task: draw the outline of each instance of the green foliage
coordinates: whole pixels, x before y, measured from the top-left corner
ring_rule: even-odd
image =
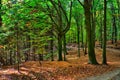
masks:
[[[51,29],[55,37],[54,40],[56,43],[57,37],[58,39],[58,34],[66,34],[66,39],[68,43],[71,42],[76,42],[77,30],[76,24],[76,20],[77,20],[80,27],[80,37],[80,41],[82,41],[82,33],[83,35],[83,41],[85,44],[86,40],[86,29],[84,21],[85,21],[84,10],[83,6],[81,6],[77,0],[6,0],[2,0],[2,5],[0,14],[2,18],[2,27],[0,27],[0,45],[4,45],[8,47],[8,44],[13,45],[11,46],[15,49],[12,50],[16,50],[16,46],[17,42],[16,37],[17,39],[17,32],[19,36],[18,42],[19,40],[20,47],[23,52],[29,51],[31,48],[32,46],[33,48],[37,49],[35,51],[35,53],[41,54],[45,53],[49,53],[49,51],[47,51],[45,47],[50,45],[50,40],[52,40],[51,35]],[[120,37],[119,29],[119,14],[120,14],[118,10],[119,10],[119,6],[118,5],[117,0],[108,0],[107,3],[107,31],[108,29],[107,34],[108,40],[110,40],[112,35],[112,20],[113,14],[116,18],[116,22],[118,30],[118,37]],[[96,17],[95,15],[96,21],[96,40],[99,40],[101,35],[100,28],[104,27],[103,26],[103,11],[104,5],[103,7],[104,2],[101,0],[93,0],[93,4],[92,8],[91,13],[96,13]],[[73,3],[72,10],[71,27],[67,24],[70,20],[70,2],[72,1]],[[111,5],[112,3],[115,11],[115,14],[112,13],[111,8]],[[84,0],[80,0],[83,4]],[[50,16],[52,16],[53,20],[52,21]],[[54,42],[54,46],[58,45],[55,43]],[[82,30],[81,28],[83,28],[83,33],[81,32]],[[58,4],[59,2],[60,1],[61,5]],[[63,10],[59,7],[61,6],[63,9]],[[51,54],[46,55],[49,56],[51,56]],[[54,1],[54,6],[53,3],[51,1]],[[28,45],[31,46],[31,47],[29,47],[28,46]],[[27,38],[29,37],[30,39]],[[56,5],[56,9],[55,7]],[[67,30],[66,28],[67,26]]]

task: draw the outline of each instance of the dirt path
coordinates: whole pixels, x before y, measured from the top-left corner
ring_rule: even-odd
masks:
[[[120,80],[120,68],[119,68],[117,69],[116,69],[107,73],[101,75],[88,77],[86,78],[80,78],[82,79],[78,78],[75,80]]]
[[[78,78],[75,80],[99,80],[97,79],[102,80],[120,80],[120,50],[111,48],[107,48],[107,51],[108,55],[107,53],[108,57],[108,64],[112,65],[118,68],[114,70],[107,73],[102,74],[97,76],[93,76],[84,78]],[[100,49],[100,48],[99,47],[99,49]]]

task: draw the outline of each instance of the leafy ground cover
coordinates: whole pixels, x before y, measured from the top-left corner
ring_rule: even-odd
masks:
[[[91,76],[95,76],[100,75],[104,73],[108,73],[108,72],[113,70],[119,67],[120,67],[120,51],[118,49],[114,48],[108,48],[107,51],[107,55],[108,65],[101,65],[102,57],[102,48],[101,50],[98,46],[95,50],[96,52],[96,56],[98,61],[100,65],[91,65],[87,63],[88,61],[88,55],[84,56],[81,48],[81,56],[79,59],[77,56],[77,49],[74,45],[74,48],[69,51],[68,50],[67,61],[42,61],[40,65],[39,61],[30,61],[20,64],[20,72],[17,71],[17,65],[9,66],[5,67],[4,65],[0,71],[0,80],[76,80],[87,77]]]

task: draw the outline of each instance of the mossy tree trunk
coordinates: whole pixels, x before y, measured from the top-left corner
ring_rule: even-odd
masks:
[[[98,64],[96,58],[95,54],[94,45],[93,33],[91,32],[95,32],[92,30],[94,30],[92,25],[91,27],[91,7],[92,3],[91,5],[92,0],[91,1],[87,0],[84,0],[84,4],[85,16],[85,21],[87,36],[88,50],[89,63],[92,64]]]
[[[92,6],[91,11],[92,9],[93,13],[91,13],[91,21],[92,19],[91,24],[93,33],[92,31],[93,40],[93,44],[95,48],[96,36],[95,32],[96,28],[96,10],[93,5],[94,5],[94,0],[92,2]]]
[[[81,4],[83,3],[79,0],[77,1],[79,2],[82,7],[83,5],[85,17],[85,22],[87,37],[87,41],[88,49],[88,53],[89,63],[92,64],[98,64],[97,60],[96,59],[94,47],[94,44],[95,42],[93,38],[94,37],[93,33],[95,29],[94,30],[94,25],[93,27],[91,21],[92,23],[91,19],[92,21],[92,17],[91,13],[92,15],[91,11],[92,5],[92,0],[84,0],[84,4]]]

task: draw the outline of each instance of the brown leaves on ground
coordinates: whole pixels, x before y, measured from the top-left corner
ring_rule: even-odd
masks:
[[[70,55],[67,55],[67,61],[43,61],[41,62],[42,64],[39,63],[39,61],[30,61],[20,64],[20,72],[17,71],[17,65],[7,67],[1,70],[0,71],[0,80],[78,80],[78,78],[82,78],[85,77],[98,75],[109,72],[110,71],[116,68],[116,67],[120,67],[120,52],[119,50],[111,49],[107,49],[107,55],[108,65],[94,65],[87,64],[88,60],[88,55],[84,56],[82,49],[81,50],[81,56],[79,59],[77,56],[76,46],[72,46],[75,48],[70,50],[73,50],[71,51],[70,51]],[[101,64],[102,58],[102,49],[98,48],[95,49],[97,60],[100,64]]]
[[[54,61],[53,62],[47,61],[43,61],[41,66],[38,61],[28,61],[30,62],[23,63],[20,68],[20,73],[15,69],[10,68],[10,69],[5,72],[4,71],[6,70],[0,71],[1,72],[0,74],[3,74],[4,72],[4,77],[7,77],[6,80],[13,80],[17,78],[19,79],[17,80],[23,80],[21,79],[27,80],[31,80],[29,79],[34,80],[74,80],[79,76],[80,78],[89,76],[101,74],[109,71],[113,69],[113,67],[112,66],[104,65],[96,65],[84,64],[80,64],[80,65],[75,63],[75,64],[73,63],[61,61],[62,62]]]

